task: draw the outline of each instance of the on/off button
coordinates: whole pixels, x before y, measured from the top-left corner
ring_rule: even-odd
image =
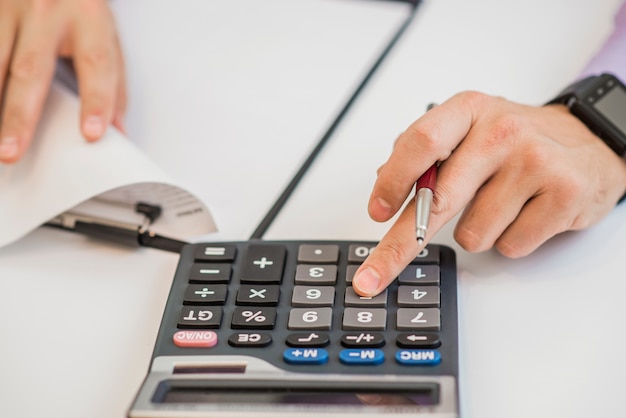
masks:
[[[206,330],[182,330],[177,332],[173,336],[173,341],[176,346],[183,347],[207,348],[215,346],[218,340],[217,335],[214,331]]]

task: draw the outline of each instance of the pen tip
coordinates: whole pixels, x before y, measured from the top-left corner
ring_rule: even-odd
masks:
[[[424,242],[424,238],[420,237],[417,237],[418,246],[419,245],[420,245]]]

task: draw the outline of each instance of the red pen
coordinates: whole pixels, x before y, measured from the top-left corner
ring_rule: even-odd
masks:
[[[435,163],[420,177],[416,183],[416,193],[415,197],[416,201],[416,238],[419,244],[421,245],[425,239],[427,232],[431,209],[435,188],[437,172],[437,164]]]

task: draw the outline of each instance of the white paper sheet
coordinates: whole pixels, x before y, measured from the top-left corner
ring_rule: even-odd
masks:
[[[0,247],[11,243],[52,218],[78,205],[74,211],[127,222],[140,224],[143,217],[134,213],[133,206],[138,200],[162,206],[163,213],[150,228],[154,232],[180,239],[215,231],[215,225],[206,206],[148,159],[139,149],[114,128],[110,128],[102,139],[95,143],[88,143],[81,135],[78,122],[79,108],[78,97],[58,83],[52,86],[37,132],[27,153],[19,163],[12,165],[0,165]],[[88,200],[97,196],[96,200]]]

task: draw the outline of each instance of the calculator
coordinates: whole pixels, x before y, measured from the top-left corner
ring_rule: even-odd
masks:
[[[348,241],[273,241],[252,240],[239,242],[186,244],[181,254],[158,334],[149,371],[128,413],[128,418],[272,417],[459,417],[457,284],[455,252],[448,246],[429,244],[382,294],[372,297],[360,297],[350,285],[358,267],[376,247],[376,242]]]

